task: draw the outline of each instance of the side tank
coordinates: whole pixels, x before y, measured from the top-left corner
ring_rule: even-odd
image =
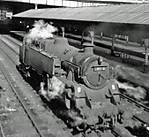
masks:
[[[32,40],[32,39],[26,36],[23,41],[23,45],[20,48],[20,60],[21,64],[24,64],[24,66],[29,66],[36,70],[37,72],[41,74],[44,72],[45,72],[51,75],[54,75],[55,71],[56,66],[57,67],[61,68],[61,61],[65,60],[69,60],[77,50],[76,48],[70,46],[66,38],[58,37],[43,39],[39,39],[39,37],[36,41],[36,39]]]

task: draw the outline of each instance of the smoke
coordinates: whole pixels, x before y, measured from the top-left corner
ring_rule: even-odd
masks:
[[[148,88],[148,81],[149,83],[148,79],[149,79],[148,77],[132,68],[125,67],[123,66],[117,65],[115,68],[115,75],[116,81],[120,89],[121,89],[127,94],[139,100],[144,100],[146,98],[147,94],[146,88],[147,90]]]
[[[49,95],[47,95],[49,99],[53,99],[59,97],[59,98],[63,98],[63,95],[65,91],[65,84],[57,78],[54,76],[53,76],[50,82],[51,86],[50,84],[50,92],[49,90],[47,94]]]
[[[102,34],[105,36],[111,37],[112,34],[119,34],[118,31],[118,29],[121,30],[118,28],[117,28],[116,24],[115,26],[109,23],[99,23],[97,24],[92,24],[88,26],[88,27],[83,30],[87,32],[90,31],[94,31],[95,35],[100,35],[102,31]]]
[[[55,114],[59,117],[63,119],[66,123],[67,124],[71,127],[77,127],[83,125],[85,126],[86,122],[82,117],[79,112],[72,109],[69,110],[66,106],[64,100],[65,102],[65,97],[64,99],[65,93],[65,84],[60,80],[54,76],[53,76],[50,81],[50,88],[48,92],[48,90],[44,91],[46,90],[41,91],[41,93],[50,103],[52,109]]]
[[[118,81],[116,81],[118,85],[119,88],[124,90],[126,94],[131,95],[129,96],[133,97],[138,100],[142,100],[145,99],[146,95],[146,90],[143,88],[139,86],[138,87],[134,87],[133,84],[127,83],[122,83]]]
[[[148,30],[149,32],[149,27],[145,26],[130,24],[123,24],[117,23],[119,24],[113,23],[99,23],[97,24],[88,24],[89,27],[87,27],[83,30],[86,31],[94,30],[92,31],[94,31],[96,35],[100,35],[101,33],[102,32],[104,36],[110,37],[114,34],[122,35],[126,35],[129,36],[129,41],[140,43],[143,38],[147,38],[149,37]]]
[[[36,40],[41,38],[45,39],[48,38],[52,38],[53,37],[53,33],[58,30],[53,26],[49,24],[44,22],[43,20],[38,20],[40,21],[36,21],[33,26],[34,26],[29,32],[27,35],[27,37],[31,38],[32,40]]]

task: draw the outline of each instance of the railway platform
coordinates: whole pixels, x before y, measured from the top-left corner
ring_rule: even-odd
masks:
[[[135,55],[133,56],[144,58],[144,53],[145,51],[143,46],[141,46],[141,44],[133,42],[127,42],[123,40],[116,40],[114,44],[115,51],[122,52],[123,52],[130,55]],[[111,49],[112,45],[112,38],[108,37],[102,37],[95,35],[95,39],[94,44],[98,46],[100,46],[107,49]],[[81,38],[81,36],[71,34],[67,34],[66,37],[70,38],[74,38],[78,40],[82,39]],[[87,37],[86,40],[88,40]]]

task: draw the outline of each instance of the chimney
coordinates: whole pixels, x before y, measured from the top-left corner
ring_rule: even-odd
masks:
[[[86,42],[83,44],[84,50],[85,53],[93,54],[93,50],[94,44],[87,42]]]
[[[89,32],[91,39],[91,44],[94,44],[94,31],[89,31]]]
[[[85,42],[83,43],[84,51],[84,52],[89,54],[93,54],[93,47],[95,46],[94,43],[94,31],[89,31],[90,37],[91,38],[91,42]]]

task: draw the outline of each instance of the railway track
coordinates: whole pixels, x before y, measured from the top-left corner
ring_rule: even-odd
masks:
[[[118,94],[122,97],[120,98],[127,99],[129,101],[127,102],[132,102],[133,103],[138,107],[139,107],[148,112],[149,112],[149,107],[144,105],[144,104],[136,100],[131,97],[127,96],[129,95],[123,94]]]
[[[15,41],[9,37],[5,35],[4,35],[0,37],[2,38],[1,39],[3,43],[7,45],[7,47],[11,50],[17,55],[19,55],[19,51],[18,53],[19,49],[19,47],[22,46]],[[18,49],[16,49],[16,45],[17,47]],[[10,45],[11,43],[11,47]],[[15,46],[14,47],[14,45],[15,45]]]
[[[143,103],[141,103],[128,96],[128,95],[125,95],[125,94],[120,94],[121,98],[126,99],[128,102],[130,102],[136,105],[137,107],[139,107],[140,109],[143,109],[145,112],[149,113],[149,107],[145,106]],[[149,124],[147,122],[144,121],[142,121],[136,116],[133,117],[135,118],[141,122],[145,124]],[[9,46],[10,47],[10,50],[13,50],[18,55],[16,52],[12,47]],[[10,41],[10,39],[7,40]],[[16,45],[19,46],[19,44]],[[37,127],[37,130],[38,130],[38,127]],[[15,42],[13,42],[15,44]],[[9,56],[7,55],[7,56]],[[40,130],[39,131],[40,132]],[[9,58],[10,58],[10,57]],[[50,110],[49,110],[50,111]],[[31,118],[32,119],[32,118]],[[38,132],[38,131],[37,131]],[[42,134],[41,135],[42,135]],[[41,137],[42,137],[42,136]]]
[[[138,121],[143,124],[141,125],[146,129],[148,137],[149,135],[149,116],[148,118],[149,114],[149,107],[145,105],[139,101],[125,94],[120,94],[122,93],[118,94],[114,94],[116,95],[120,95],[121,98],[125,100],[128,100],[126,101],[136,106],[136,109],[137,107],[139,111],[140,109],[142,113],[138,114],[134,114],[133,117],[133,119]]]
[[[10,74],[9,76],[9,72],[4,68],[4,66],[3,64],[0,68],[1,69],[2,69],[5,76],[6,76],[7,80],[9,83],[11,87],[11,88],[15,94],[17,98],[21,104],[26,114],[31,122],[33,126],[36,130],[37,133],[39,137],[53,137],[57,135],[64,137],[70,137],[72,136],[71,131],[70,129],[66,129],[66,125],[57,118],[54,115],[49,107],[45,107],[45,114],[40,114],[38,115],[43,115],[42,118],[45,115],[49,115],[51,124],[49,125],[45,125],[47,124],[45,123],[44,127],[42,123],[39,123],[40,119],[35,117],[34,112],[32,117],[32,109],[30,113],[30,108],[27,107],[28,104],[25,103],[29,103],[27,101],[22,98],[25,98],[25,96],[23,92],[21,91],[20,90],[16,83],[12,80]],[[1,41],[7,46],[7,48],[13,52],[13,54],[17,55],[17,59],[19,54],[16,50],[14,46],[11,47],[10,43],[17,46],[15,47],[17,48],[22,45],[20,45],[14,41],[10,39],[9,39],[9,37],[5,39],[9,40],[7,42],[5,40]],[[17,65],[17,63],[15,59],[13,59],[12,55],[8,54],[6,50],[5,52],[5,49],[1,48],[2,51],[14,65]],[[51,133],[46,133],[45,133],[44,129],[49,127],[50,129],[51,127],[51,131],[48,129],[49,130],[47,131]],[[38,94],[32,91],[32,94],[36,95]],[[42,105],[44,104],[44,106],[46,105],[42,102],[41,106]],[[22,78],[20,74],[19,77],[21,77]],[[0,63],[1,65],[1,61]],[[47,120],[46,122],[48,122]],[[49,126],[47,127],[45,126]],[[43,129],[43,133],[42,131]],[[1,135],[1,131],[0,133]],[[56,125],[53,125],[54,124]]]
[[[40,137],[44,137],[43,133],[42,132],[39,128],[38,125],[34,120],[34,119],[26,105],[24,101],[23,102],[24,98],[18,93],[22,92],[20,90],[13,81],[10,75],[9,74],[9,73],[6,69],[1,61],[0,62],[0,69],[8,83],[11,89],[15,95],[17,99],[21,105],[24,111],[32,124],[36,131],[39,136]],[[2,131],[3,137],[5,137],[3,132]],[[1,132],[2,130],[2,125],[1,127]]]

